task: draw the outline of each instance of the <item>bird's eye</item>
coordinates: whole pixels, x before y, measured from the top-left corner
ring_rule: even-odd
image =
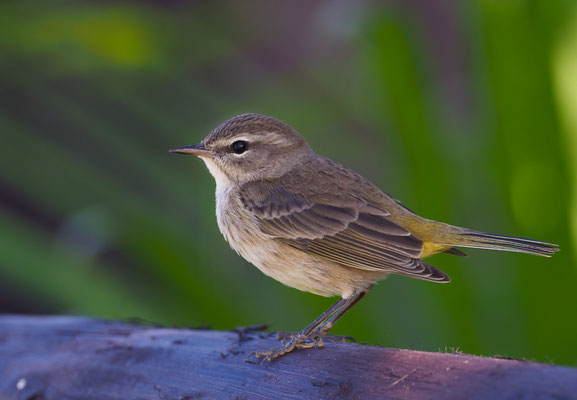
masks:
[[[247,150],[248,144],[246,141],[239,140],[234,142],[231,147],[233,152],[237,154],[241,154],[245,152]]]

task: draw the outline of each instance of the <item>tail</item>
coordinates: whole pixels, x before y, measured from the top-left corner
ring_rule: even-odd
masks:
[[[454,243],[446,243],[454,246],[515,252],[523,253],[547,257],[551,256],[559,250],[558,245],[546,242],[524,238],[485,233],[462,228],[459,228],[460,232],[454,235],[451,235],[454,240],[450,240]]]

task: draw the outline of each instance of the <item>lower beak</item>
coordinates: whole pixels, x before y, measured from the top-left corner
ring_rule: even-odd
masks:
[[[197,156],[198,157],[206,157],[210,158],[213,157],[213,152],[209,150],[202,144],[183,146],[168,150],[171,153],[177,153]]]

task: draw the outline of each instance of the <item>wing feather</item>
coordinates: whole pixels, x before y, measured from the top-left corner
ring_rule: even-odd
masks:
[[[308,253],[324,258],[348,267],[371,271],[392,272],[417,278],[434,281],[449,281],[448,275],[419,259],[423,249],[423,242],[409,231],[388,219],[390,212],[361,199],[351,196],[329,196],[325,194],[304,196],[290,191],[283,187],[249,186],[240,191],[241,203],[257,217],[261,231],[276,239]]]

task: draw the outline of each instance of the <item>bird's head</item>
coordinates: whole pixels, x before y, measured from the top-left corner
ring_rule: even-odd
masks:
[[[249,181],[271,179],[281,177],[312,151],[302,136],[290,126],[279,120],[272,117],[258,114],[242,114],[224,122],[214,129],[200,144],[180,147],[171,150],[169,152],[193,155],[201,158],[205,163],[217,182],[242,184]]]

